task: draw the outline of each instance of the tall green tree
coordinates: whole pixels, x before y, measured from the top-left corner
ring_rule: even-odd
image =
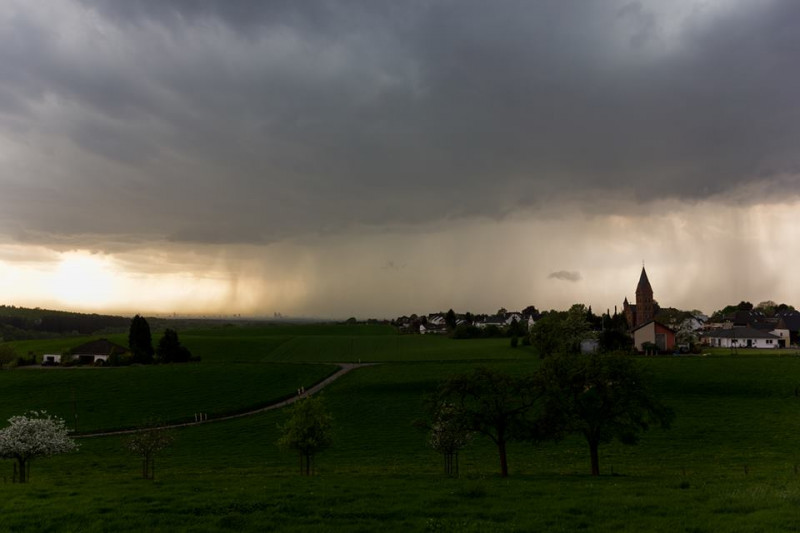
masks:
[[[547,358],[540,369],[539,378],[545,392],[545,402],[548,419],[556,422],[563,431],[583,435],[589,445],[592,476],[599,476],[599,445],[617,439],[626,444],[635,444],[642,433],[654,425],[668,428],[674,417],[672,410],[662,404],[648,387],[646,377],[632,357],[618,354],[566,355]]]
[[[151,364],[153,361],[155,351],[153,347],[151,331],[147,320],[138,314],[132,319],[129,331],[128,341],[132,356],[132,363]]]
[[[506,477],[508,473],[507,445],[510,441],[532,439],[539,435],[538,419],[541,394],[532,377],[517,377],[485,368],[479,368],[470,373],[454,376],[440,384],[436,392],[429,401],[429,412],[435,416],[444,409],[448,410],[449,423],[455,426],[487,437],[497,446],[501,476]]]
[[[281,436],[277,442],[278,447],[298,452],[300,460],[300,473],[309,476],[314,472],[314,460],[316,455],[331,446],[333,439],[333,418],[328,412],[321,397],[308,397],[293,404],[289,409],[289,418],[279,428]]]

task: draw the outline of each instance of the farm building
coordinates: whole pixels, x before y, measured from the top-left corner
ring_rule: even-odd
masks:
[[[72,358],[80,364],[105,364],[111,355],[121,355],[130,351],[125,347],[114,343],[106,339],[102,338],[81,345],[71,350]]]

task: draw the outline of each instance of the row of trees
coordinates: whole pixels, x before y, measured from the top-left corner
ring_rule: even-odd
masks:
[[[501,475],[508,476],[507,444],[511,441],[526,441],[534,444],[549,440],[559,440],[568,434],[579,434],[585,438],[589,448],[592,475],[599,475],[599,446],[616,438],[626,444],[632,444],[653,424],[668,428],[674,416],[671,410],[659,402],[647,386],[645,377],[633,358],[624,355],[599,353],[586,356],[560,354],[547,358],[537,372],[519,377],[484,368],[453,377],[441,383],[436,392],[426,401],[429,418],[425,426],[430,429],[430,445],[443,454],[446,474],[458,475],[458,452],[477,434],[490,439],[497,448]]]
[[[30,411],[22,415],[11,417],[8,426],[0,430],[0,458],[14,459],[14,482],[25,483],[29,481],[31,461],[35,458],[66,453],[77,449],[78,445],[70,436],[64,420],[50,415],[44,411]],[[174,438],[172,432],[159,426],[158,422],[148,422],[146,426],[123,441],[125,448],[142,458],[142,477],[146,479],[154,479],[155,465],[155,456],[173,442]]]

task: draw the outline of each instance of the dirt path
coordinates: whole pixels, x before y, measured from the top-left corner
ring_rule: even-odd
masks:
[[[320,391],[325,387],[340,377],[357,368],[375,365],[379,363],[333,363],[339,366],[339,370],[325,379],[301,393],[290,398],[256,409],[240,413],[191,422],[163,425],[157,429],[170,429],[194,426],[229,420],[253,415],[268,411],[282,408],[314,394]],[[135,429],[89,433],[78,435],[74,435],[73,438],[87,438],[131,434],[144,431],[144,427]]]

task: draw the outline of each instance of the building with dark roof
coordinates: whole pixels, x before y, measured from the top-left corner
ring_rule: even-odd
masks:
[[[748,327],[736,327],[728,329],[719,329],[710,331],[703,336],[708,344],[713,347],[734,348],[776,348],[780,347],[781,337],[765,330]]]
[[[71,350],[72,358],[81,364],[102,364],[106,363],[111,355],[121,355],[129,352],[128,348],[112,342],[104,338],[100,338],[83,344]]]

